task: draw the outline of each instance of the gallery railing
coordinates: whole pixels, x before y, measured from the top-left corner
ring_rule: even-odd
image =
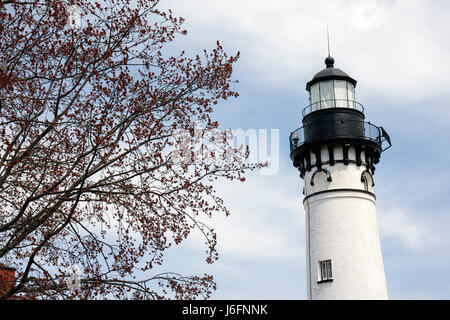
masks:
[[[302,127],[292,132],[289,139],[291,152],[298,147],[306,143],[314,142],[322,140],[338,139],[342,138],[370,140],[379,144],[383,151],[391,147],[390,137],[382,127],[379,127],[371,123],[357,120],[329,120]]]

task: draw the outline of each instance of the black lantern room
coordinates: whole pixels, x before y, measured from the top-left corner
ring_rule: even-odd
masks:
[[[364,162],[373,174],[375,170],[374,164],[378,163],[381,153],[391,146],[390,138],[383,128],[365,121],[364,107],[359,103],[355,101],[355,89],[357,82],[342,70],[334,67],[334,59],[329,56],[325,59],[326,68],[316,74],[306,85],[306,89],[309,93],[309,105],[302,110],[302,120],[303,126],[290,134],[290,143],[291,157],[294,166],[300,170],[302,178],[306,170],[311,171],[310,156],[311,152],[316,155],[316,161],[319,168],[322,164],[320,157],[320,148],[327,147],[330,153],[328,163],[333,166],[335,162],[342,161],[347,164],[353,161],[360,165]],[[335,161],[332,152],[334,145],[342,145],[344,152],[344,159]],[[350,146],[354,146],[356,151],[356,160],[350,160],[347,153]],[[366,159],[361,159],[361,154],[364,149]]]

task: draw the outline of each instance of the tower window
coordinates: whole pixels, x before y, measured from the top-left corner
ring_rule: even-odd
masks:
[[[320,277],[319,282],[333,281],[332,280],[332,267],[331,260],[325,260],[319,262],[320,270]]]

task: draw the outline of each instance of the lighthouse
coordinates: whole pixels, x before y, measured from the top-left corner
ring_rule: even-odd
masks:
[[[382,152],[391,146],[390,137],[382,127],[366,121],[364,106],[356,101],[355,92],[357,81],[341,70],[334,67],[334,59],[329,56],[325,59],[326,68],[316,74],[306,85],[309,96],[309,105],[302,110],[302,126],[290,134],[290,157],[304,182],[303,195],[303,203],[305,211],[306,237],[307,291],[307,299],[388,299],[376,212],[376,196],[374,192],[375,180],[374,181],[375,165],[379,163]]]

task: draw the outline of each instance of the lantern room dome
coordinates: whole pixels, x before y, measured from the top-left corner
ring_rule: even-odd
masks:
[[[352,78],[346,73],[340,69],[334,67],[334,59],[329,56],[325,60],[326,68],[315,74],[312,80],[308,82],[306,86],[306,90],[309,91],[311,86],[321,81],[332,80],[344,80],[349,82],[356,86],[357,81]]]

